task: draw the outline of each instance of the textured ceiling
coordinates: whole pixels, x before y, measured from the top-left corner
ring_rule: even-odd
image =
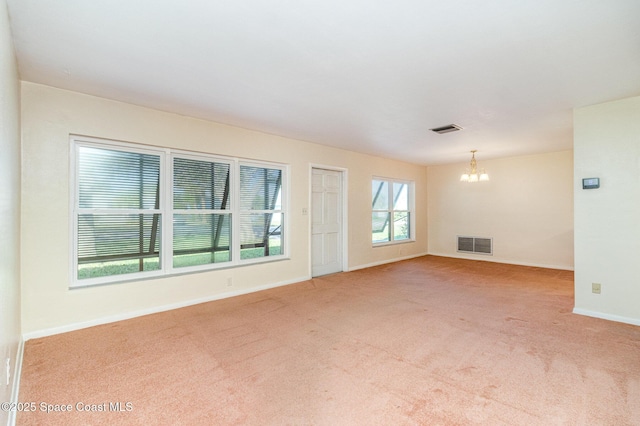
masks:
[[[572,108],[640,95],[640,0],[441,1],[409,0],[384,1],[344,0],[219,1],[209,0],[161,1],[153,0],[7,0],[21,79],[303,140],[424,164],[468,161],[471,148],[482,159],[572,149]],[[465,129],[441,136],[428,129],[452,123]]]

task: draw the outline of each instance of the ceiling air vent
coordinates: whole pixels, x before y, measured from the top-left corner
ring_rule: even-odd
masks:
[[[462,130],[462,127],[459,126],[454,124],[450,124],[448,125],[434,128],[430,129],[432,131],[441,134],[457,131]]]
[[[492,255],[492,238],[487,238],[475,237],[457,236],[457,251],[467,253],[483,254]]]

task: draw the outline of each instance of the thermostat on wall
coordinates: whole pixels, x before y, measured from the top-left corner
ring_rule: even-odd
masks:
[[[600,187],[600,179],[598,178],[586,178],[582,179],[582,185],[583,189],[595,189]]]

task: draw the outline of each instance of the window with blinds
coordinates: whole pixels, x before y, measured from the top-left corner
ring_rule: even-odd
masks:
[[[231,167],[229,163],[205,161],[187,158],[173,157],[173,266],[178,268],[183,267],[231,261],[231,220],[230,197]]]
[[[282,231],[283,217],[281,195],[282,179],[282,170],[248,165],[240,165],[240,237],[241,259],[250,259],[278,255],[283,252],[282,237]]]
[[[247,162],[232,158],[196,154],[72,136],[74,159],[74,279],[71,286],[83,286],[222,267],[236,266],[285,255],[283,194],[286,166],[269,163]]]
[[[161,269],[160,254],[160,236],[162,215],[160,209],[160,157],[156,155],[82,146],[78,148],[78,192],[77,237],[77,278],[81,279],[157,270]]]

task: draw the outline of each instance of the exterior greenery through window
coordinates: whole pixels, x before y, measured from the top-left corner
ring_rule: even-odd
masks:
[[[377,244],[405,241],[413,238],[411,226],[412,214],[412,202],[411,198],[412,183],[408,182],[377,178],[372,179],[372,243]]]
[[[284,223],[283,186],[286,182],[286,166],[188,153],[73,137],[75,187],[74,202],[74,287],[148,277],[262,261],[284,255]]]
[[[231,229],[230,184],[231,164],[186,158],[173,157],[173,267],[177,268],[198,265],[227,262],[231,261]]]

